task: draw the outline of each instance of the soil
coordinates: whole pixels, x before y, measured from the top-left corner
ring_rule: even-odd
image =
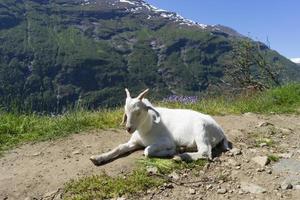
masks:
[[[234,151],[223,153],[205,166],[203,170],[195,172],[194,170],[184,170],[177,172],[179,178],[164,186],[150,190],[140,195],[138,199],[291,199],[300,199],[300,174],[299,168],[295,167],[287,169],[290,161],[293,166],[300,164],[300,116],[292,115],[258,115],[251,113],[237,116],[230,115],[214,117],[223,128],[226,134],[233,145]],[[104,152],[128,140],[130,136],[122,130],[102,130],[77,134],[51,141],[26,144],[7,152],[0,159],[0,199],[60,199],[65,182],[85,176],[99,174],[103,172],[113,176],[128,173],[134,169],[137,159],[143,157],[141,150],[102,166],[95,167],[89,159],[90,156]],[[251,159],[258,156],[268,156],[275,155],[283,158],[276,162],[272,161],[261,166]],[[292,186],[283,187],[286,182]],[[256,186],[262,189],[255,191]],[[134,197],[124,197],[129,200]],[[247,190],[246,184],[250,185]]]

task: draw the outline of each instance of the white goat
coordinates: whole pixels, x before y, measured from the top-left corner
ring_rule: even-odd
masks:
[[[125,113],[123,117],[123,123],[126,123],[126,129],[128,133],[133,134],[127,143],[119,145],[118,147],[106,153],[97,156],[93,156],[89,159],[96,165],[100,165],[108,162],[122,155],[135,150],[140,149],[145,147],[144,154],[147,157],[172,157],[176,155],[178,149],[182,148],[190,150],[196,150],[196,152],[183,153],[173,158],[189,161],[187,160],[196,160],[202,158],[212,159],[212,148],[221,143],[224,150],[228,150],[229,148],[227,140],[222,129],[211,116],[205,115],[201,113],[190,110],[177,109],[157,108],[153,107],[149,101],[144,98],[148,91],[148,89],[143,92],[136,98],[131,98],[129,91],[125,89],[127,95],[125,107]]]

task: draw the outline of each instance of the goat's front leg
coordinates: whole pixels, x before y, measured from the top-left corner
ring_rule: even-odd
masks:
[[[163,144],[153,144],[151,145],[146,147],[144,151],[144,155],[147,157],[172,157],[176,152],[176,151],[175,147],[169,145]]]
[[[110,151],[106,153],[104,153],[100,155],[95,156],[91,156],[90,159],[94,164],[98,166],[106,163],[120,156],[132,151],[137,150],[143,147],[137,144],[132,142],[127,142],[129,143],[122,144]]]

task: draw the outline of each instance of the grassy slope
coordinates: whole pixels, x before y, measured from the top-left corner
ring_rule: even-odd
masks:
[[[90,111],[80,110],[71,112],[58,116],[48,116],[33,114],[0,113],[0,152],[15,146],[21,143],[34,141],[51,139],[87,130],[96,129],[118,128],[121,121],[122,109]],[[277,113],[293,113],[300,114],[300,84],[290,84],[282,87],[273,89],[263,93],[254,95],[250,97],[241,97],[234,99],[224,97],[204,99],[195,104],[161,103],[164,106],[172,108],[186,108],[195,110],[212,115],[237,114],[251,112],[264,114]]]
[[[96,129],[117,128],[121,120],[122,110],[117,108],[116,110],[101,110],[92,112],[81,110],[72,112],[59,116],[50,117],[33,114],[22,115],[9,113],[1,113],[0,118],[0,152],[19,144],[25,142],[40,140],[45,140],[67,135],[85,130]],[[104,199],[121,196],[134,195],[153,187],[158,187],[165,183],[170,181],[165,175],[173,171],[188,168],[197,171],[206,163],[202,160],[190,163],[175,162],[169,159],[143,159],[138,163],[142,166],[125,177],[111,177],[105,174],[73,180],[66,184],[64,191],[64,199]],[[300,84],[290,84],[280,88],[276,88],[263,93],[257,94],[250,97],[240,97],[236,99],[218,98],[205,99],[195,104],[190,104],[186,105],[175,103],[162,103],[162,105],[175,108],[188,108],[214,115],[221,114],[239,114],[247,112],[252,112],[264,114],[277,113],[289,113],[300,114]],[[147,173],[146,167],[156,167],[158,171],[156,176],[152,176]]]

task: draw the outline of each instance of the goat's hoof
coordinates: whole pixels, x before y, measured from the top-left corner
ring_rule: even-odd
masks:
[[[173,160],[177,162],[181,162],[182,160],[182,158],[180,156],[176,155],[173,157]]]
[[[102,159],[98,159],[100,158],[96,156],[91,156],[90,159],[93,163],[94,165],[98,166],[102,164],[103,164],[103,160]]]

